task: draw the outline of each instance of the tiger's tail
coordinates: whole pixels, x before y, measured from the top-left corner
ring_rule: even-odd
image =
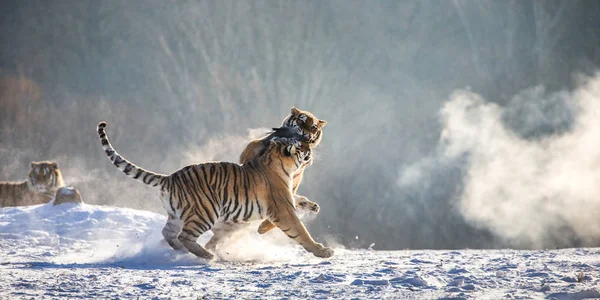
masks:
[[[116,167],[128,176],[138,180],[148,185],[154,186],[162,186],[168,176],[167,175],[159,174],[149,171],[135,165],[127,160],[117,153],[110,143],[105,130],[107,123],[103,121],[98,124],[97,131],[106,154]]]

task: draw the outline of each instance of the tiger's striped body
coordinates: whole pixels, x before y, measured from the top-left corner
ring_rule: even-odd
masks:
[[[58,166],[55,162],[45,161],[40,162],[32,162],[27,180],[18,182],[0,182],[0,207],[21,206],[42,204],[47,203],[52,200],[58,188],[63,187],[64,182]]]
[[[314,241],[295,213],[292,192],[293,181],[291,176],[300,166],[310,151],[309,145],[290,139],[277,139],[271,142],[264,155],[243,165],[224,162],[212,162],[187,166],[169,175],[156,174],[138,167],[121,157],[110,144],[105,132],[106,123],[102,122],[98,125],[98,132],[105,152],[115,166],[129,176],[152,186],[159,187],[161,203],[170,216],[162,232],[166,240],[173,249],[180,250],[185,249],[200,257],[211,259],[213,255],[195,242],[199,236],[212,228],[215,223],[240,222],[269,219],[290,237],[298,242],[308,251],[319,257],[330,257],[334,251]]]

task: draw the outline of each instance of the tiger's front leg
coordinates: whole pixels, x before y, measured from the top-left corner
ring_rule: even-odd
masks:
[[[315,242],[307,230],[294,211],[290,208],[287,210],[281,211],[269,220],[283,231],[287,236],[300,244],[303,248],[312,253],[317,257],[326,258],[332,257],[334,253],[333,249],[326,247],[319,243]]]
[[[304,196],[298,195],[294,195],[295,203],[296,207],[296,211],[318,213],[321,207],[316,203],[310,200]],[[277,227],[267,219],[259,225],[258,230],[257,230],[259,234],[263,234]]]

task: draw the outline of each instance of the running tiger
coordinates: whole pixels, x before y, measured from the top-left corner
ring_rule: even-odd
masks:
[[[0,182],[0,207],[35,205],[47,203],[52,200],[58,188],[63,187],[64,183],[61,173],[56,162],[45,161],[39,162],[32,162],[27,180],[18,182]]]
[[[243,165],[224,162],[210,162],[187,166],[169,175],[158,174],[143,169],[122,158],[111,145],[105,132],[106,122],[100,122],[98,126],[98,134],[106,154],[114,165],[125,174],[151,186],[160,188],[160,200],[169,217],[162,231],[163,236],[174,250],[187,250],[200,258],[211,259],[215,256],[196,242],[199,236],[212,228],[216,222],[233,223],[269,219],[287,235],[317,257],[332,257],[333,250],[315,242],[295,213],[292,190],[293,180],[291,174],[298,170],[311,151],[308,144],[293,139],[279,138],[272,140],[262,156]]]
[[[214,234],[204,247],[211,252],[216,252],[217,247],[224,242],[225,238],[235,239],[243,233],[245,232],[244,229],[248,229],[251,225],[250,223],[232,223],[218,222],[213,226],[212,230]],[[267,136],[256,141],[261,143],[261,151],[257,153],[253,159],[262,155],[268,147],[272,139],[277,138],[290,138],[302,141],[306,141],[305,136],[301,135],[294,129],[290,127],[282,127],[278,128],[273,128],[273,131]],[[297,211],[302,211],[318,213],[320,208],[319,205],[302,196],[294,195],[294,203]],[[275,227],[270,221],[266,220],[262,224],[268,224],[269,229],[263,232],[259,231],[262,234]],[[303,165],[310,163],[312,160],[312,150],[308,157],[303,161]]]
[[[320,120],[311,113],[307,111],[300,110],[292,106],[289,115],[283,120],[281,128],[273,128],[274,131],[262,138],[253,140],[249,143],[240,155],[240,163],[244,164],[262,155],[273,137],[281,137],[292,138],[304,141],[309,143],[311,149],[317,146],[322,140],[322,128],[328,123],[324,120]],[[235,238],[249,228],[251,224],[243,223],[234,224],[218,222],[212,229],[214,234],[205,246],[208,249],[215,252],[218,246],[223,242],[226,237]],[[312,164],[313,159],[312,154],[293,175],[293,186],[292,190],[294,197],[294,203],[297,210],[318,213],[320,208],[318,204],[301,195],[297,195],[296,192],[301,182],[305,167]],[[277,227],[267,219],[262,222],[258,228],[258,233],[263,234]]]
[[[320,120],[311,113],[307,111],[300,110],[292,106],[289,115],[282,121],[282,127],[290,128],[294,130],[305,138],[313,149],[320,144],[322,137],[322,129],[328,123],[324,120]],[[317,213],[319,209],[319,205],[303,196],[297,195],[297,191],[302,180],[305,168],[313,163],[313,157],[303,164],[293,175],[293,187],[292,191],[294,195],[295,203],[302,211],[308,209]],[[240,156],[240,163],[244,164],[249,161],[260,155],[264,148],[264,142],[268,137],[251,141],[245,148]],[[266,219],[258,228],[258,233],[263,234],[271,230],[276,226]]]

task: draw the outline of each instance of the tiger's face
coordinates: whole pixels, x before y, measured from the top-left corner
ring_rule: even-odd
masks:
[[[286,169],[291,170],[297,170],[304,164],[311,162],[311,155],[312,151],[310,143],[309,143],[292,138],[276,137],[271,139],[269,148],[265,156],[276,155],[281,157]]]
[[[32,162],[30,170],[28,175],[28,179],[30,187],[33,191],[39,192],[43,192],[54,191],[59,187],[64,185],[63,183],[61,174],[59,170],[56,162],[46,161],[40,162]]]
[[[282,126],[293,128],[296,132],[304,137],[311,145],[313,147],[319,144],[322,138],[322,128],[328,123],[324,120],[320,120],[311,113],[307,111],[300,110],[295,107],[292,107],[289,116],[284,119]]]

